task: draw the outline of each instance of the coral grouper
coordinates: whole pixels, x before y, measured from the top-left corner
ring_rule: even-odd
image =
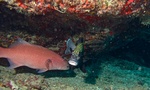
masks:
[[[0,57],[7,58],[10,64],[10,68],[15,68],[21,66],[25,66],[35,69],[39,70],[38,73],[40,73],[44,72],[48,70],[66,70],[68,69],[68,65],[67,61],[66,61],[60,56],[54,52],[47,49],[43,47],[36,45],[30,44],[27,42],[19,38],[18,39],[18,40],[8,48],[4,48],[0,47]]]

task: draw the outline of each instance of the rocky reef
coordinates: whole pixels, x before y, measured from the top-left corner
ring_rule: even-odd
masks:
[[[150,51],[148,46],[150,45],[150,4],[149,0],[0,0],[0,47],[8,47],[19,37],[27,41],[27,42],[43,46],[54,51],[60,55],[65,59],[68,60],[70,56],[63,55],[66,48],[66,40],[71,37],[76,44],[78,40],[81,36],[84,40],[84,60],[86,64],[87,73],[85,74],[79,70],[75,68],[75,74],[69,71],[63,72],[56,71],[48,72],[44,75],[46,76],[39,75],[33,70],[26,67],[20,68],[15,71],[11,71],[7,70],[8,64],[7,60],[1,58],[0,67],[0,87],[4,88],[8,88],[14,90],[47,90],[48,86],[49,88],[48,90],[112,90],[116,89],[123,90],[127,90],[133,88],[133,90],[138,90],[135,88],[140,88],[139,90],[149,90],[150,86],[149,81],[147,81],[149,77],[149,73],[146,72],[150,66],[149,59],[149,55]],[[133,85],[126,88],[127,82],[131,82],[136,78]],[[115,78],[115,76],[120,79],[112,84],[111,83]],[[70,82],[73,80],[77,80],[75,86]],[[119,78],[125,77],[129,76],[127,80],[124,79],[124,81]],[[132,72],[130,76],[130,71],[135,71],[136,75]],[[118,86],[117,86],[113,86],[117,83],[121,83]],[[81,88],[80,86],[79,88],[77,83],[81,83]],[[89,85],[89,82],[95,85],[93,86]],[[118,60],[124,61],[125,65]],[[136,64],[129,63],[130,61],[136,63]],[[32,82],[36,80],[36,84]],[[104,59],[103,55],[107,56]],[[111,60],[114,61],[116,60],[116,62],[111,62]],[[130,77],[131,77],[134,76],[130,81]],[[47,76],[52,77],[54,78],[48,78]],[[120,85],[125,87],[118,87]],[[132,68],[128,67],[132,65]],[[118,69],[118,72],[114,71]],[[145,78],[143,73],[141,72],[145,73]],[[69,77],[67,79],[63,77]],[[87,87],[85,89],[82,86]],[[50,84],[49,80],[52,81]],[[107,57],[108,54],[109,60]],[[16,72],[20,74],[16,74]],[[111,76],[109,75],[114,74]]]

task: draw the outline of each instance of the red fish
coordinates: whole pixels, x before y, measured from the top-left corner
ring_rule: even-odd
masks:
[[[21,66],[25,66],[35,69],[39,70],[38,73],[40,73],[44,72],[48,70],[65,70],[69,69],[69,65],[68,65],[67,61],[64,60],[61,56],[50,50],[40,46],[31,44],[19,38],[17,41],[8,48],[4,48],[0,47],[0,57],[7,58],[10,64],[10,67],[11,69],[16,68]]]

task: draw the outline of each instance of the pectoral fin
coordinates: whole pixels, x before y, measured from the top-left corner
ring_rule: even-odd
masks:
[[[38,73],[41,73],[46,72],[46,71],[51,69],[52,65],[52,61],[49,59],[47,59],[45,63],[45,65],[46,67],[42,69],[39,69]]]
[[[52,66],[52,62],[49,58],[48,61],[47,59],[45,63],[47,70],[50,70]]]

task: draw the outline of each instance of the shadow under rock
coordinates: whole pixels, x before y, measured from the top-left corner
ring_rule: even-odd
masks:
[[[150,60],[150,54],[149,56],[150,52],[150,42],[147,40],[145,40],[140,38],[136,38],[131,42],[127,44],[127,45],[116,50],[110,51],[109,54],[117,58],[124,59],[135,63],[141,66],[144,66],[150,68],[150,62],[149,58]]]
[[[20,67],[15,68],[15,74],[24,73],[31,73],[37,75],[41,75],[45,77],[45,78],[54,77],[75,77],[76,75],[73,71],[69,70],[52,70],[42,73],[38,73],[38,70],[34,69],[24,66],[20,66]],[[0,61],[0,66],[3,66],[9,69],[8,67],[10,66],[10,65],[7,59],[5,58],[1,58]]]
[[[9,63],[7,59],[5,58],[0,58],[0,66],[9,67]]]
[[[22,66],[15,69],[16,70],[16,74],[19,73],[32,73],[32,74],[44,76],[45,78],[56,77],[74,77],[77,75],[75,73],[68,70],[50,70],[43,73],[38,73],[38,70],[30,68],[25,66]]]
[[[87,77],[85,77],[84,82],[90,84],[94,84],[92,85],[96,84],[96,79],[100,76],[101,70],[101,66],[100,68],[101,63],[100,59],[97,58],[100,58],[99,55],[94,54],[97,56],[89,55],[93,57],[94,57],[94,58],[90,60],[86,63]]]
[[[45,78],[56,77],[75,77],[76,75],[76,73],[70,70],[64,70],[66,71],[62,70],[64,71],[60,70],[50,70],[52,71],[48,71],[44,73],[39,74],[45,77]]]

